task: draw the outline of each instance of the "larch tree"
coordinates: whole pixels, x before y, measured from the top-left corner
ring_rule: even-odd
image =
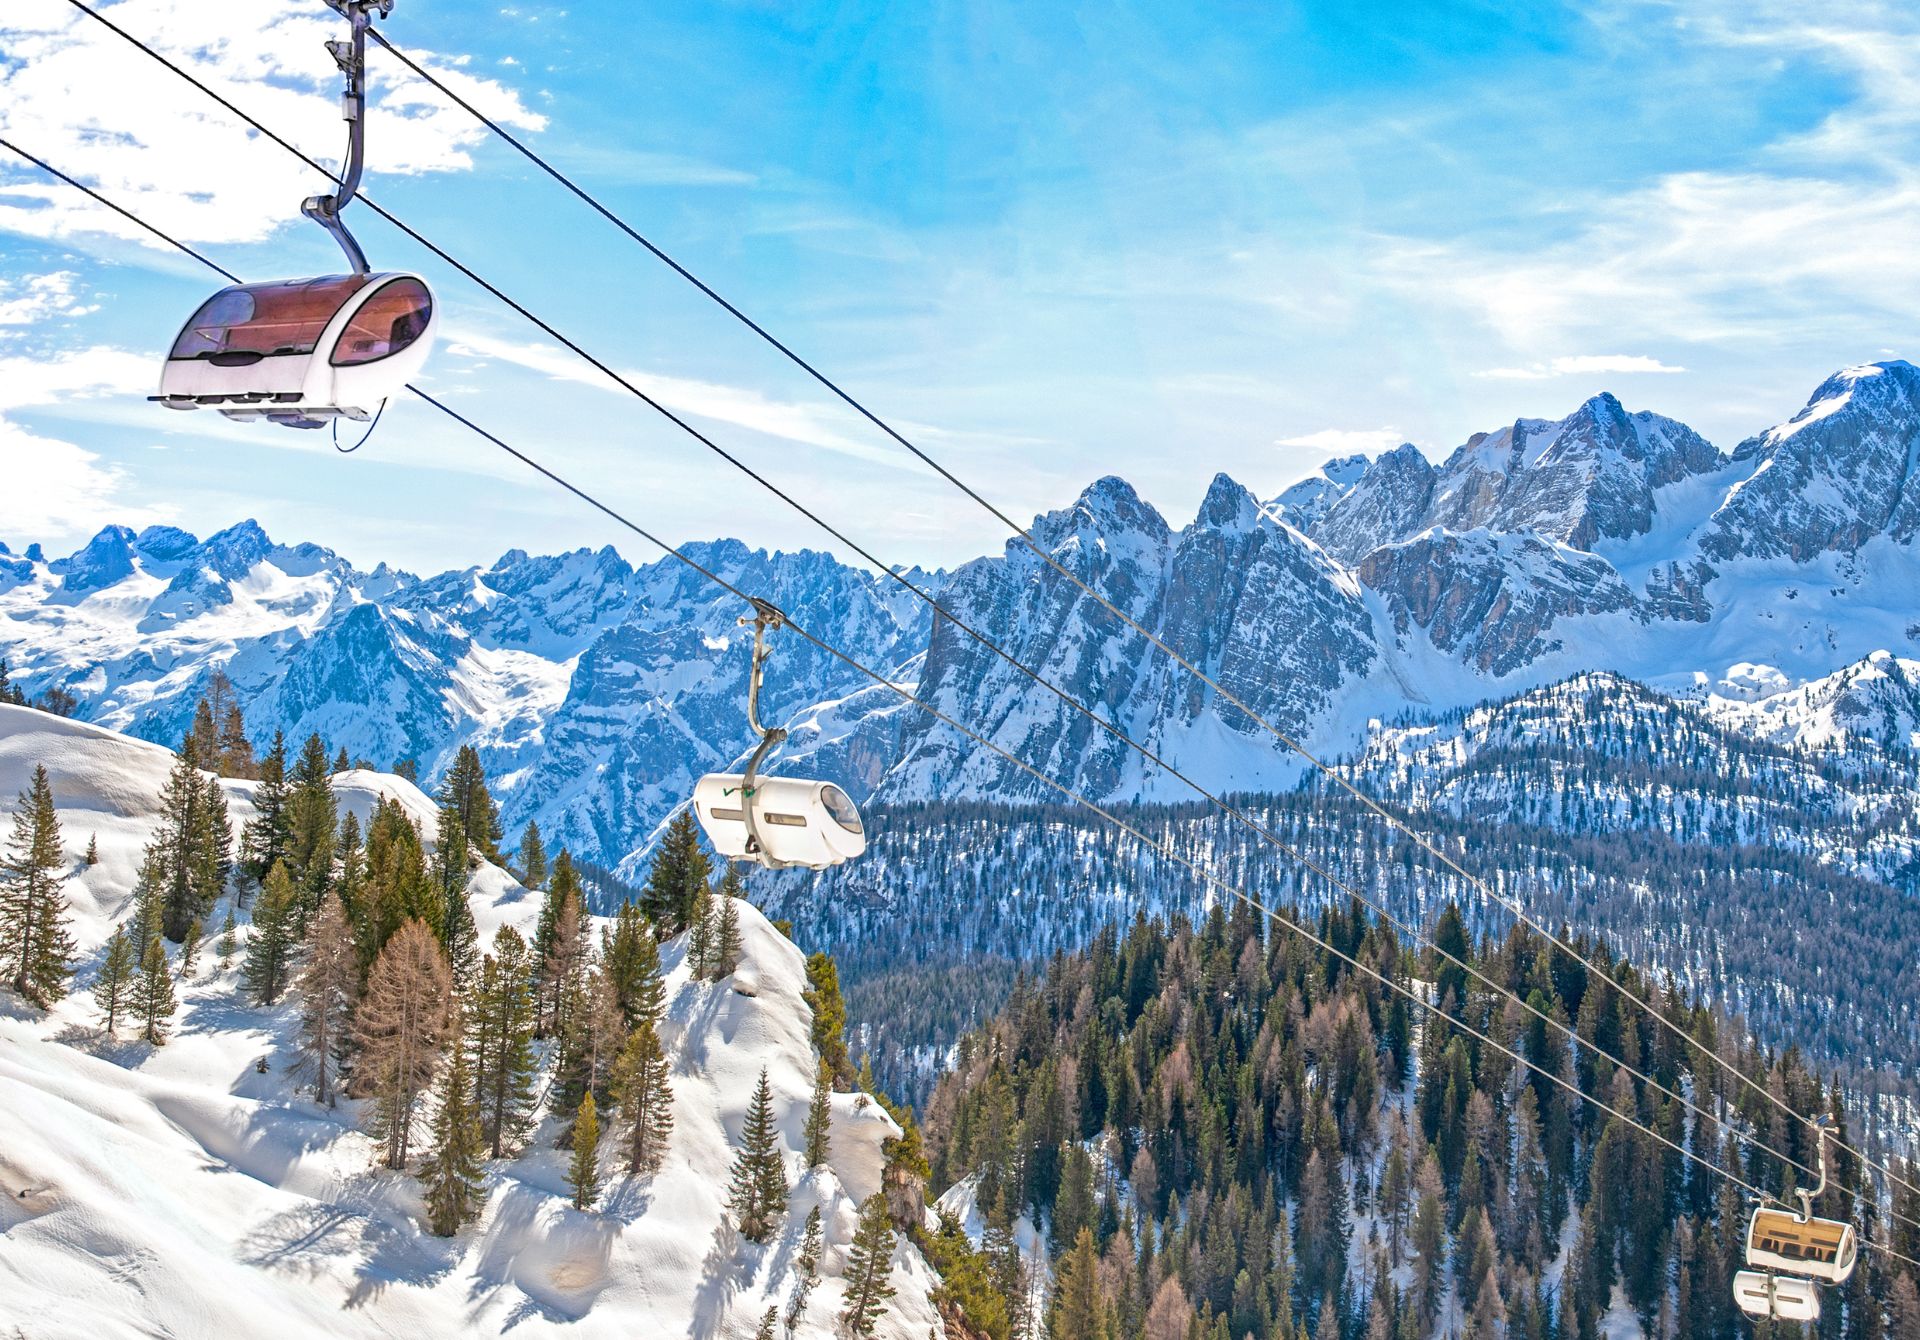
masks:
[[[845,1040],[846,1010],[835,961],[824,952],[809,955],[806,964],[807,987],[803,991],[803,999],[813,1014],[811,1037],[814,1051],[832,1070],[836,1083],[847,1085],[855,1079],[855,1072]]]
[[[451,973],[437,938],[425,921],[410,918],[394,933],[375,960],[355,1018],[355,1035],[361,1053],[355,1076],[372,1100],[368,1109],[372,1131],[383,1144],[386,1167],[400,1170],[406,1166],[423,1095],[427,1092],[446,1046],[451,1022]]]
[[[588,1210],[598,1198],[600,1190],[598,1151],[600,1132],[596,1102],[589,1092],[581,1101],[572,1132],[572,1148],[568,1170],[568,1180],[572,1195],[572,1206],[578,1210]]]
[[[537,979],[539,991],[539,1033],[565,1037],[568,1011],[584,1001],[584,980],[591,947],[584,932],[581,902],[577,892],[566,892],[562,896],[544,952],[537,965]]]
[[[36,767],[27,789],[19,795],[4,861],[0,866],[0,965],[13,991],[43,1010],[66,995],[75,948],[68,926],[67,904],[61,887],[65,862],[50,780],[44,765]]]
[[[128,935],[125,926],[117,927],[107,943],[100,970],[96,975],[92,990],[93,999],[102,1016],[104,1028],[110,1037],[115,1034],[119,1020],[131,1003],[140,956]]]
[[[430,1128],[430,1151],[420,1172],[429,1228],[435,1234],[447,1238],[478,1216],[485,1202],[484,1179],[485,1145],[473,1103],[471,1078],[464,1053],[457,1049],[437,1088],[437,1106]]]
[[[633,1030],[615,1066],[612,1091],[618,1107],[620,1144],[630,1176],[656,1171],[665,1152],[673,1124],[673,1103],[669,1064],[652,1022],[643,1022]]]
[[[336,894],[328,893],[310,927],[304,960],[296,982],[301,1004],[301,1051],[303,1064],[312,1078],[316,1101],[332,1107],[339,1073],[348,1052],[358,973],[354,943],[344,904]]]
[[[891,1282],[895,1233],[884,1193],[876,1192],[863,1203],[843,1274],[845,1290],[841,1324],[851,1336],[871,1337],[895,1292]],[[1091,1237],[1089,1233],[1087,1251],[1092,1256]]]
[[[530,819],[523,831],[518,852],[522,883],[529,889],[543,888],[547,880],[547,856],[537,822]]]
[[[148,942],[141,961],[140,971],[134,986],[133,1009],[142,1025],[142,1036],[151,1046],[165,1045],[171,1021],[177,1007],[170,968],[161,939],[156,937]]]
[[[532,995],[529,953],[525,942],[511,926],[501,926],[494,939],[492,952],[483,957],[465,1017],[465,1048],[472,1059],[471,1070],[480,1127],[493,1157],[503,1157],[521,1139],[532,1120],[535,1104],[534,1000]]]
[[[300,904],[297,892],[284,862],[279,862],[268,874],[253,911],[253,933],[249,940],[243,973],[250,996],[261,1006],[275,1005],[291,980],[299,941]]]
[[[743,1129],[742,1146],[734,1161],[729,1188],[729,1208],[743,1237],[758,1243],[767,1241],[785,1211],[789,1189],[773,1113],[771,1089],[766,1069],[762,1069]]]

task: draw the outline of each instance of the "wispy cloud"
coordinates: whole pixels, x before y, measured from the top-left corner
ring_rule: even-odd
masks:
[[[622,368],[620,376],[668,408],[685,415],[744,428],[763,435],[826,450],[871,463],[907,470],[912,462],[904,454],[842,431],[835,423],[845,417],[826,405],[774,399],[754,389]],[[510,363],[558,381],[574,382],[620,395],[628,394],[621,386],[569,352],[551,344],[517,342],[470,333],[448,347],[448,354]]]
[[[74,271],[61,271],[12,279],[0,277],[0,326],[27,326],[52,318],[85,316],[97,310],[97,306],[85,303],[77,291],[80,278]]]
[[[1398,428],[1388,426],[1374,429],[1347,429],[1329,428],[1306,434],[1276,439],[1276,445],[1307,448],[1338,454],[1376,455],[1400,445],[1405,439]]]
[[[1654,357],[1637,355],[1576,355],[1556,358],[1523,366],[1486,369],[1473,374],[1483,378],[1514,380],[1540,380],[1573,375],[1617,374],[1677,374],[1687,371],[1684,367],[1666,364]]]
[[[10,5],[0,12],[0,75],[9,93],[0,110],[0,126],[10,138],[169,231],[192,241],[258,242],[297,215],[290,206],[320,185],[310,171],[101,25],[61,5]],[[212,27],[200,0],[123,0],[103,8],[106,15],[320,160],[337,163],[342,137],[338,103],[339,72],[321,44],[343,30],[325,11],[299,0],[257,0],[232,8]],[[385,61],[371,65],[370,99],[378,109],[380,132],[369,139],[369,171],[405,174],[464,170],[486,131],[424,83]],[[143,231],[9,157],[0,167],[0,228],[45,239],[104,233],[159,246]],[[473,103],[504,123],[533,130],[545,123],[506,85],[459,70],[459,59],[426,55],[422,58]]]
[[[52,537],[90,535],[108,513],[136,526],[169,518],[172,510],[164,506],[128,505],[120,498],[127,481],[122,469],[102,462],[98,454],[72,443],[34,433],[9,416],[10,411],[86,398],[144,393],[154,378],[151,360],[116,348],[94,347],[46,359],[11,356],[0,357],[0,458],[6,461],[7,488],[0,490],[0,533]]]
[[[1849,86],[1850,94],[1811,130],[1779,134],[1734,167],[1665,173],[1634,189],[1551,203],[1555,218],[1583,220],[1538,246],[1391,238],[1375,257],[1374,274],[1394,292],[1474,318],[1507,347],[1517,349],[1603,338],[1778,339],[1783,329],[1857,339],[1862,314],[1907,323],[1920,301],[1920,249],[1913,245],[1913,221],[1920,209],[1920,174],[1910,150],[1920,126],[1920,16],[1910,6],[1868,3],[1838,9],[1806,0],[1677,6],[1625,0],[1605,7],[1626,22],[1657,25],[1703,53],[1737,51],[1741,58],[1815,63]]]

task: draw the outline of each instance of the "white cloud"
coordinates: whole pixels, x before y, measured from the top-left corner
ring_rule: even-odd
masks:
[[[55,272],[12,280],[0,276],[0,326],[29,326],[53,317],[79,317],[97,310],[97,306],[84,304],[75,289],[79,276],[71,271]]]
[[[670,409],[685,415],[745,428],[761,434],[819,448],[869,462],[908,470],[913,463],[904,453],[841,431],[833,422],[846,417],[827,405],[775,400],[755,390],[706,381],[659,375],[631,369],[617,369],[622,377]],[[508,362],[558,381],[575,382],[624,396],[627,391],[569,351],[543,343],[519,343],[486,336],[466,335],[448,346],[448,354]]]
[[[1785,328],[1824,339],[1858,341],[1863,321],[1908,329],[1920,298],[1920,248],[1914,245],[1913,220],[1920,211],[1920,173],[1909,149],[1920,128],[1920,18],[1911,7],[1865,3],[1839,9],[1809,0],[1684,6],[1626,0],[1611,6],[1627,23],[1665,25],[1673,41],[1742,59],[1817,63],[1849,86],[1851,95],[1810,131],[1779,136],[1734,168],[1667,173],[1633,189],[1553,202],[1547,212],[1582,222],[1550,244],[1531,248],[1393,238],[1376,256],[1375,273],[1392,291],[1476,318],[1494,338],[1514,350],[1603,339],[1777,340]]]
[[[1309,448],[1336,454],[1349,455],[1358,454],[1372,456],[1392,449],[1406,440],[1398,428],[1388,426],[1375,429],[1343,429],[1329,428],[1298,436],[1276,439],[1276,445]]]
[[[44,359],[0,356],[0,460],[5,462],[5,487],[0,489],[0,533],[17,536],[24,533],[48,539],[91,535],[108,512],[127,524],[142,525],[170,518],[172,510],[162,506],[130,506],[117,498],[126,481],[124,472],[75,444],[33,433],[7,416],[8,411],[84,398],[147,393],[155,379],[152,360],[121,350],[97,346]]]
[[[1684,367],[1666,364],[1654,357],[1635,355],[1579,355],[1560,357],[1519,367],[1488,368],[1473,375],[1484,378],[1516,380],[1542,380],[1561,376],[1605,374],[1674,374],[1686,372]]]
[[[9,5],[0,14],[0,69],[9,94],[0,108],[0,129],[10,139],[187,241],[257,242],[298,217],[298,202],[327,183],[153,60],[82,13],[57,4]],[[345,27],[324,10],[303,0],[256,0],[214,12],[200,0],[122,0],[102,12],[323,163],[337,164],[345,141],[338,103],[340,76],[322,41],[341,36]],[[409,174],[466,169],[485,129],[422,82],[370,49],[369,172]],[[134,226],[8,154],[0,164],[0,228],[47,239],[104,233],[160,245]],[[497,120],[528,129],[545,125],[512,90],[423,53],[410,53]]]

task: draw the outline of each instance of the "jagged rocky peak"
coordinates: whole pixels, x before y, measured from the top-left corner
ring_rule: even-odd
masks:
[[[1223,472],[1215,475],[1196,515],[1194,525],[1217,529],[1251,529],[1263,520],[1263,514],[1254,494]]]
[[[1701,551],[1716,562],[1738,557],[1808,559],[1827,552],[1849,553],[1882,536],[1903,544],[1920,534],[1920,370],[1903,359],[1850,367],[1824,380],[1794,418],[1742,443],[1733,454],[1750,472],[1714,515],[1701,541]]]
[[[1290,486],[1270,502],[1269,509],[1272,514],[1299,530],[1308,531],[1320,521],[1331,507],[1349,492],[1365,476],[1370,464],[1367,457],[1358,454],[1326,460],[1317,473]]]
[[[135,571],[134,532],[124,525],[110,525],[105,527],[78,551],[50,565],[51,570],[62,576],[64,589],[75,593],[96,591],[112,585],[131,575]]]
[[[1435,468],[1410,444],[1381,456],[1310,525],[1309,534],[1347,562],[1356,563],[1377,546],[1405,541],[1434,525],[1461,532],[1482,528],[1504,532],[1531,531],[1584,550],[1605,539],[1622,539],[1647,532],[1653,524],[1658,488],[1725,465],[1722,453],[1686,425],[1651,412],[1628,412],[1612,394],[1603,391],[1560,420],[1523,418],[1495,431],[1475,433]]]
[[[142,556],[163,563],[180,561],[190,555],[200,544],[199,538],[189,532],[173,526],[151,525],[140,532],[135,541],[135,547]]]

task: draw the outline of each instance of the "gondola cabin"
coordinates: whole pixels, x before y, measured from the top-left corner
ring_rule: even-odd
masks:
[[[1846,1282],[1857,1261],[1857,1239],[1851,1224],[1814,1217],[1802,1218],[1785,1209],[1763,1206],[1754,1209],[1748,1225],[1745,1255],[1746,1265],[1761,1270],[1775,1270],[1834,1284]]]
[[[292,427],[313,428],[340,417],[364,421],[421,370],[437,332],[436,305],[428,285],[416,274],[388,273],[338,275],[232,286],[210,297],[184,326],[170,349],[156,400],[173,409],[214,408],[234,420],[262,419]]]
[[[1743,1270],[1734,1275],[1734,1293],[1736,1301],[1743,1312],[1758,1319],[1774,1319],[1803,1322],[1817,1321],[1820,1315],[1820,1305],[1816,1287],[1810,1280]]]
[[[756,777],[752,796],[744,795],[744,774],[712,774],[702,777],[694,789],[693,803],[697,818],[716,850],[724,857],[822,869],[856,858],[867,845],[863,824],[855,805],[842,789],[830,782],[786,777]],[[754,819],[764,851],[752,851],[745,806],[754,806]]]

